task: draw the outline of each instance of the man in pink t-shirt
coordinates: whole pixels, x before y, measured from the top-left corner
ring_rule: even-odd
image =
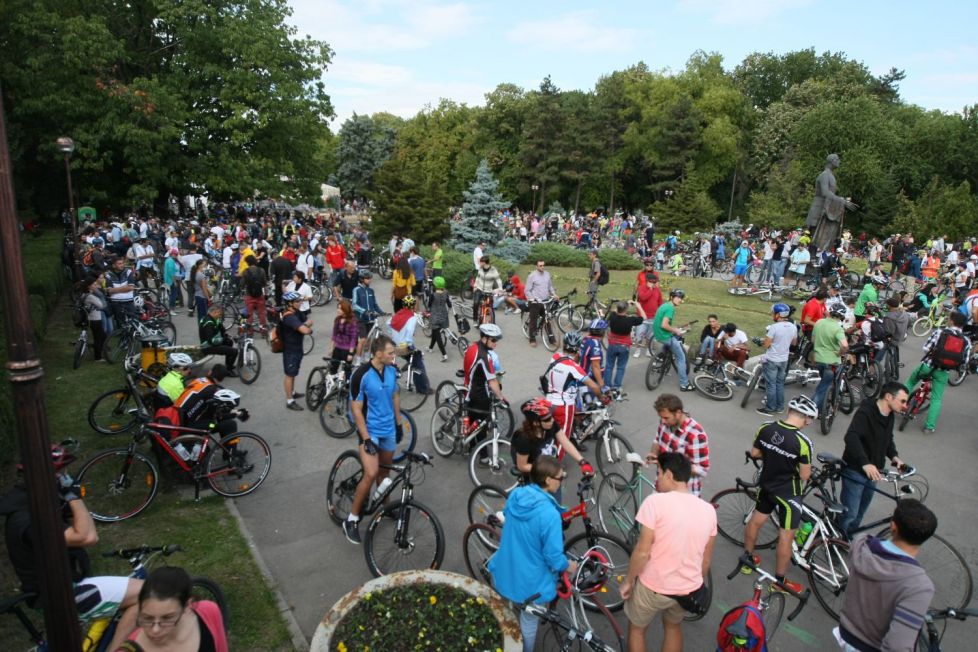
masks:
[[[678,652],[684,648],[681,624],[686,613],[672,596],[685,596],[702,587],[710,565],[717,529],[715,509],[708,503],[690,493],[687,486],[692,472],[690,461],[680,453],[666,452],[658,454],[657,492],[645,499],[638,511],[636,519],[642,526],[640,535],[632,553],[627,576],[621,587],[621,595],[626,600],[624,609],[629,621],[628,638],[628,652],[644,652],[646,630],[658,613],[662,613],[664,633],[661,651]]]

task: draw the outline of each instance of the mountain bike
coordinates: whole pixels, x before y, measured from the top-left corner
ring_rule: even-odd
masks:
[[[726,401],[732,399],[734,394],[733,388],[739,383],[747,383],[751,381],[754,374],[759,374],[759,370],[763,363],[759,364],[753,375],[742,368],[731,362],[722,363],[715,360],[708,371],[697,374],[693,379],[693,384],[697,391],[708,398],[719,401]]]
[[[645,383],[648,390],[653,391],[659,386],[671,367],[678,373],[678,366],[670,346],[661,346],[660,352],[652,356],[647,364],[645,376]],[[685,349],[684,336],[690,327],[696,324],[698,320],[694,320],[679,328],[681,333],[672,335]],[[686,360],[686,372],[688,377],[691,366],[688,354]]]
[[[257,381],[261,371],[261,355],[254,345],[253,330],[246,323],[246,318],[241,317],[237,325],[238,329],[235,343],[238,353],[236,360],[236,365],[239,377],[242,383],[250,385]]]
[[[125,375],[126,387],[113,389],[103,393],[94,400],[88,410],[87,417],[89,425],[97,432],[110,435],[128,431],[141,422],[141,416],[151,412],[151,404],[158,378],[144,371],[137,365],[131,365],[127,362]]]
[[[929,378],[924,378],[921,382],[919,387],[913,392],[901,417],[898,426],[898,430],[902,432],[908,423],[915,418],[929,409],[932,386],[932,380]]]
[[[350,374],[340,369],[337,374],[332,375],[331,389],[327,390],[319,406],[319,415],[320,425],[329,436],[340,439],[350,436],[356,429],[351,407],[352,401],[350,394]],[[413,451],[417,443],[417,428],[414,420],[409,412],[402,410],[402,437],[397,440],[393,461],[398,462],[402,461],[407,453]]]
[[[850,347],[848,355],[856,359],[848,365],[847,373],[848,381],[854,392],[858,391],[862,399],[877,397],[884,381],[884,373],[880,364],[875,358],[875,350],[869,343],[860,343]]]
[[[135,448],[146,439],[151,442],[161,464],[167,459],[172,460],[178,469],[194,483],[194,499],[199,501],[201,485],[205,481],[216,494],[226,497],[240,497],[252,493],[263,483],[270,469],[271,455],[269,444],[257,434],[242,431],[222,437],[214,428],[202,429],[148,422],[132,437],[128,446],[101,451],[83,465],[76,478],[93,518],[102,522],[115,522],[134,517],[146,509],[157,495],[160,473],[150,458]]]
[[[731,580],[741,573],[741,568],[746,567],[757,573],[758,577],[754,582],[752,598],[744,604],[754,608],[762,615],[765,631],[765,643],[771,643],[781,622],[785,606],[786,594],[793,596],[799,601],[798,605],[788,616],[788,621],[793,621],[805,607],[810,596],[810,589],[799,594],[777,580],[774,576],[753,563],[748,556],[742,555],[736,567],[727,575],[727,579]],[[738,621],[727,627],[727,632],[733,636],[735,645],[745,646],[744,650],[748,650],[748,632],[742,622]]]
[[[964,621],[969,617],[978,617],[978,610],[963,608],[944,608],[946,609],[929,610],[925,616],[925,626],[918,636],[917,643],[915,648],[916,652],[942,652],[941,642],[946,628],[947,621],[951,619]],[[939,633],[937,628],[936,621],[945,621],[945,626]]]
[[[926,337],[935,329],[943,328],[947,323],[949,319],[950,312],[955,309],[952,301],[945,301],[938,299],[931,303],[930,307],[926,315],[915,320],[911,326],[911,330],[916,337]]]
[[[848,356],[845,356],[840,364],[832,366],[834,374],[832,384],[825,397],[823,405],[819,408],[819,421],[821,434],[828,435],[831,430],[836,415],[840,412],[848,415],[855,409],[857,402],[855,391],[849,381],[848,371],[850,367]]]
[[[553,298],[543,303],[543,311],[539,318],[538,327],[538,334],[542,333],[544,346],[550,351],[556,351],[560,342],[557,331],[568,332],[560,326],[559,307],[559,302]],[[565,318],[566,325],[570,328],[575,322],[575,317],[579,317],[583,327],[583,317],[569,304],[562,309],[573,315]],[[530,334],[530,313],[528,308],[522,315],[522,328],[524,336],[529,340]]]
[[[419,349],[411,347],[408,351],[403,365],[394,364],[398,377],[398,384],[400,407],[403,412],[413,412],[423,406],[429,395],[435,393],[429,388],[428,393],[418,390],[417,385],[422,373],[420,369],[415,366],[416,358],[422,355]]]
[[[969,374],[973,374],[978,373],[978,346],[978,342],[972,341],[971,352],[968,360],[956,369],[948,371],[948,384],[952,386],[959,386]],[[974,340],[973,334],[969,339]]]
[[[424,453],[406,452],[404,465],[379,465],[392,472],[392,481],[380,495],[375,497],[373,490],[361,513],[361,518],[372,516],[363,540],[367,565],[375,577],[401,570],[420,569],[438,569],[443,561],[445,549],[445,538],[441,524],[433,511],[414,498],[414,487],[424,481],[424,466],[432,466],[431,457]],[[331,469],[327,485],[327,507],[330,518],[339,526],[347,519],[357,487],[363,476],[363,467],[357,450],[348,450],[340,455]],[[400,499],[392,502],[388,501],[400,485]]]
[[[183,550],[181,546],[173,544],[156,547],[144,545],[137,548],[116,550],[103,553],[102,557],[126,559],[132,569],[129,577],[135,579],[146,579],[149,573],[148,569],[151,562],[159,556],[166,557]],[[43,634],[34,624],[23,608],[28,606],[33,611],[33,606],[39,597],[37,593],[23,593],[0,601],[0,614],[13,615],[18,619],[30,638],[36,652],[47,652],[50,648]],[[124,610],[118,609],[111,617],[89,620],[83,643],[83,652],[113,652],[107,648],[117,629]],[[206,600],[214,602],[219,607],[226,632],[228,628],[228,607],[222,590],[217,583],[207,577],[193,576],[191,580],[191,602]]]
[[[129,318],[108,336],[104,345],[103,354],[106,360],[113,364],[136,353],[141,341],[162,338],[168,346],[176,344],[177,332],[171,320],[154,319],[144,322],[136,318]]]
[[[320,365],[311,370],[306,384],[305,395],[306,404],[309,410],[314,411],[319,410],[327,396],[332,396],[335,389],[341,388],[346,384],[346,380],[352,372],[352,363],[342,362],[335,373],[330,373],[330,364]],[[344,420],[344,433],[348,426],[348,421]]]
[[[596,463],[600,472],[604,476],[614,473],[627,478],[633,478],[637,473],[637,468],[626,458],[633,453],[633,448],[629,441],[614,429],[621,424],[610,417],[612,404],[594,400],[585,404],[577,414],[581,416],[580,420],[576,419],[571,432],[571,441],[579,446],[590,440],[597,441]],[[619,396],[618,401],[624,401],[628,399]]]

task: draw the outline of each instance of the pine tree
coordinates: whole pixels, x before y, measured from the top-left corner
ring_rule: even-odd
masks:
[[[496,221],[496,213],[509,207],[509,203],[503,200],[498,190],[499,183],[492,176],[487,161],[483,158],[476,171],[476,178],[463,194],[465,199],[461,221],[452,223],[451,228],[454,248],[469,253],[481,242],[489,244],[498,243],[501,239],[501,233]]]

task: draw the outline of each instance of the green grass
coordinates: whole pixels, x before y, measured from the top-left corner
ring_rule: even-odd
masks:
[[[219,497],[210,496],[196,503],[188,496],[188,485],[177,485],[168,478],[162,478],[160,493],[149,508],[137,517],[120,524],[98,524],[99,543],[91,552],[94,574],[124,575],[129,573],[129,566],[121,560],[104,560],[99,553],[104,550],[141,545],[180,544],[185,551],[171,556],[167,563],[184,567],[192,574],[210,577],[221,585],[228,601],[230,614],[230,648],[247,652],[293,650],[291,640],[283,618],[278,611],[273,593],[265,582],[236,523]],[[80,440],[79,460],[84,460],[99,450],[128,443],[128,435],[108,436],[96,434],[87,424],[86,416],[91,400],[101,392],[123,385],[121,366],[92,362],[89,354],[79,370],[71,370],[73,346],[78,331],[71,324],[66,306],[60,306],[51,315],[41,353],[45,374],[45,404],[51,440],[56,441],[69,437]],[[0,640],[7,641],[6,649],[26,649],[28,642],[18,622],[12,617],[0,618]],[[1,594],[6,595],[16,592],[18,583],[7,562],[0,563]],[[70,468],[75,472],[80,466],[80,461]]]

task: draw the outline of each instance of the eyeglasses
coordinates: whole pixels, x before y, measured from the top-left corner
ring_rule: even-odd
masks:
[[[160,619],[154,619],[141,616],[137,616],[136,623],[137,625],[145,629],[150,629],[155,626],[163,629],[167,629],[175,626],[179,621],[181,619],[184,612],[181,613],[174,616],[166,616]]]
[[[567,476],[566,470],[558,476],[551,476],[551,478],[560,482],[562,482]]]

